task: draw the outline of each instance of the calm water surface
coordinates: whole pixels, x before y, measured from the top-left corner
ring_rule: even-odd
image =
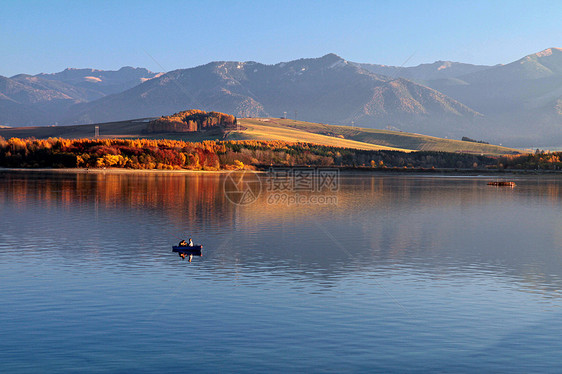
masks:
[[[232,205],[223,192],[224,175],[118,174],[73,174],[0,172],[0,372],[305,372],[559,372],[562,364],[562,182],[560,178],[516,177],[517,188],[487,187],[485,177],[391,176],[340,176],[337,203],[289,205],[272,202],[265,190],[252,205]],[[204,245],[204,257],[194,257],[191,263],[171,252],[171,246],[188,235]]]

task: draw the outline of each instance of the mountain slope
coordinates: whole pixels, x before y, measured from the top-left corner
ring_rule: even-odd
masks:
[[[32,123],[41,117],[43,114],[32,106],[22,104],[1,93],[0,94],[0,110],[1,116],[0,125],[4,125],[19,124],[23,123],[28,124]],[[0,76],[0,82],[2,80]]]

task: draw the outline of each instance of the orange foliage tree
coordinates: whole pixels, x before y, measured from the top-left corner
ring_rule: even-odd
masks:
[[[193,109],[176,113],[169,116],[163,116],[150,122],[147,126],[147,133],[172,132],[192,132],[210,129],[212,128],[229,129],[235,128],[237,121],[236,117],[228,114],[213,111],[207,112]]]

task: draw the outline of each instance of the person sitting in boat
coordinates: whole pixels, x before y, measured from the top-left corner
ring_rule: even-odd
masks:
[[[193,242],[191,238],[189,238],[189,242],[188,245],[189,247],[193,247],[194,246]]]
[[[184,240],[182,240],[179,244],[179,246],[188,246],[188,243]]]

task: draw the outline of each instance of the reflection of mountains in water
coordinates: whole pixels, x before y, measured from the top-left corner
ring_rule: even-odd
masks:
[[[7,195],[16,204],[32,203],[46,207],[57,205],[70,209],[89,207],[112,212],[119,219],[124,211],[154,222],[146,222],[166,237],[185,234],[185,228],[195,228],[206,249],[204,267],[212,274],[229,269],[243,273],[266,272],[299,280],[312,280],[317,287],[331,287],[352,274],[373,277],[404,273],[423,279],[439,277],[470,281],[477,277],[519,282],[530,291],[556,296],[562,287],[562,265],[559,254],[562,236],[559,232],[560,180],[518,179],[516,189],[500,190],[486,186],[487,178],[451,178],[400,176],[341,176],[336,205],[292,205],[267,203],[271,192],[264,188],[255,203],[244,206],[232,204],[225,196],[223,189],[225,174],[85,173],[4,173],[0,175],[0,203],[4,204]],[[149,257],[154,249],[148,246],[135,250]],[[318,192],[301,192],[305,196]]]

